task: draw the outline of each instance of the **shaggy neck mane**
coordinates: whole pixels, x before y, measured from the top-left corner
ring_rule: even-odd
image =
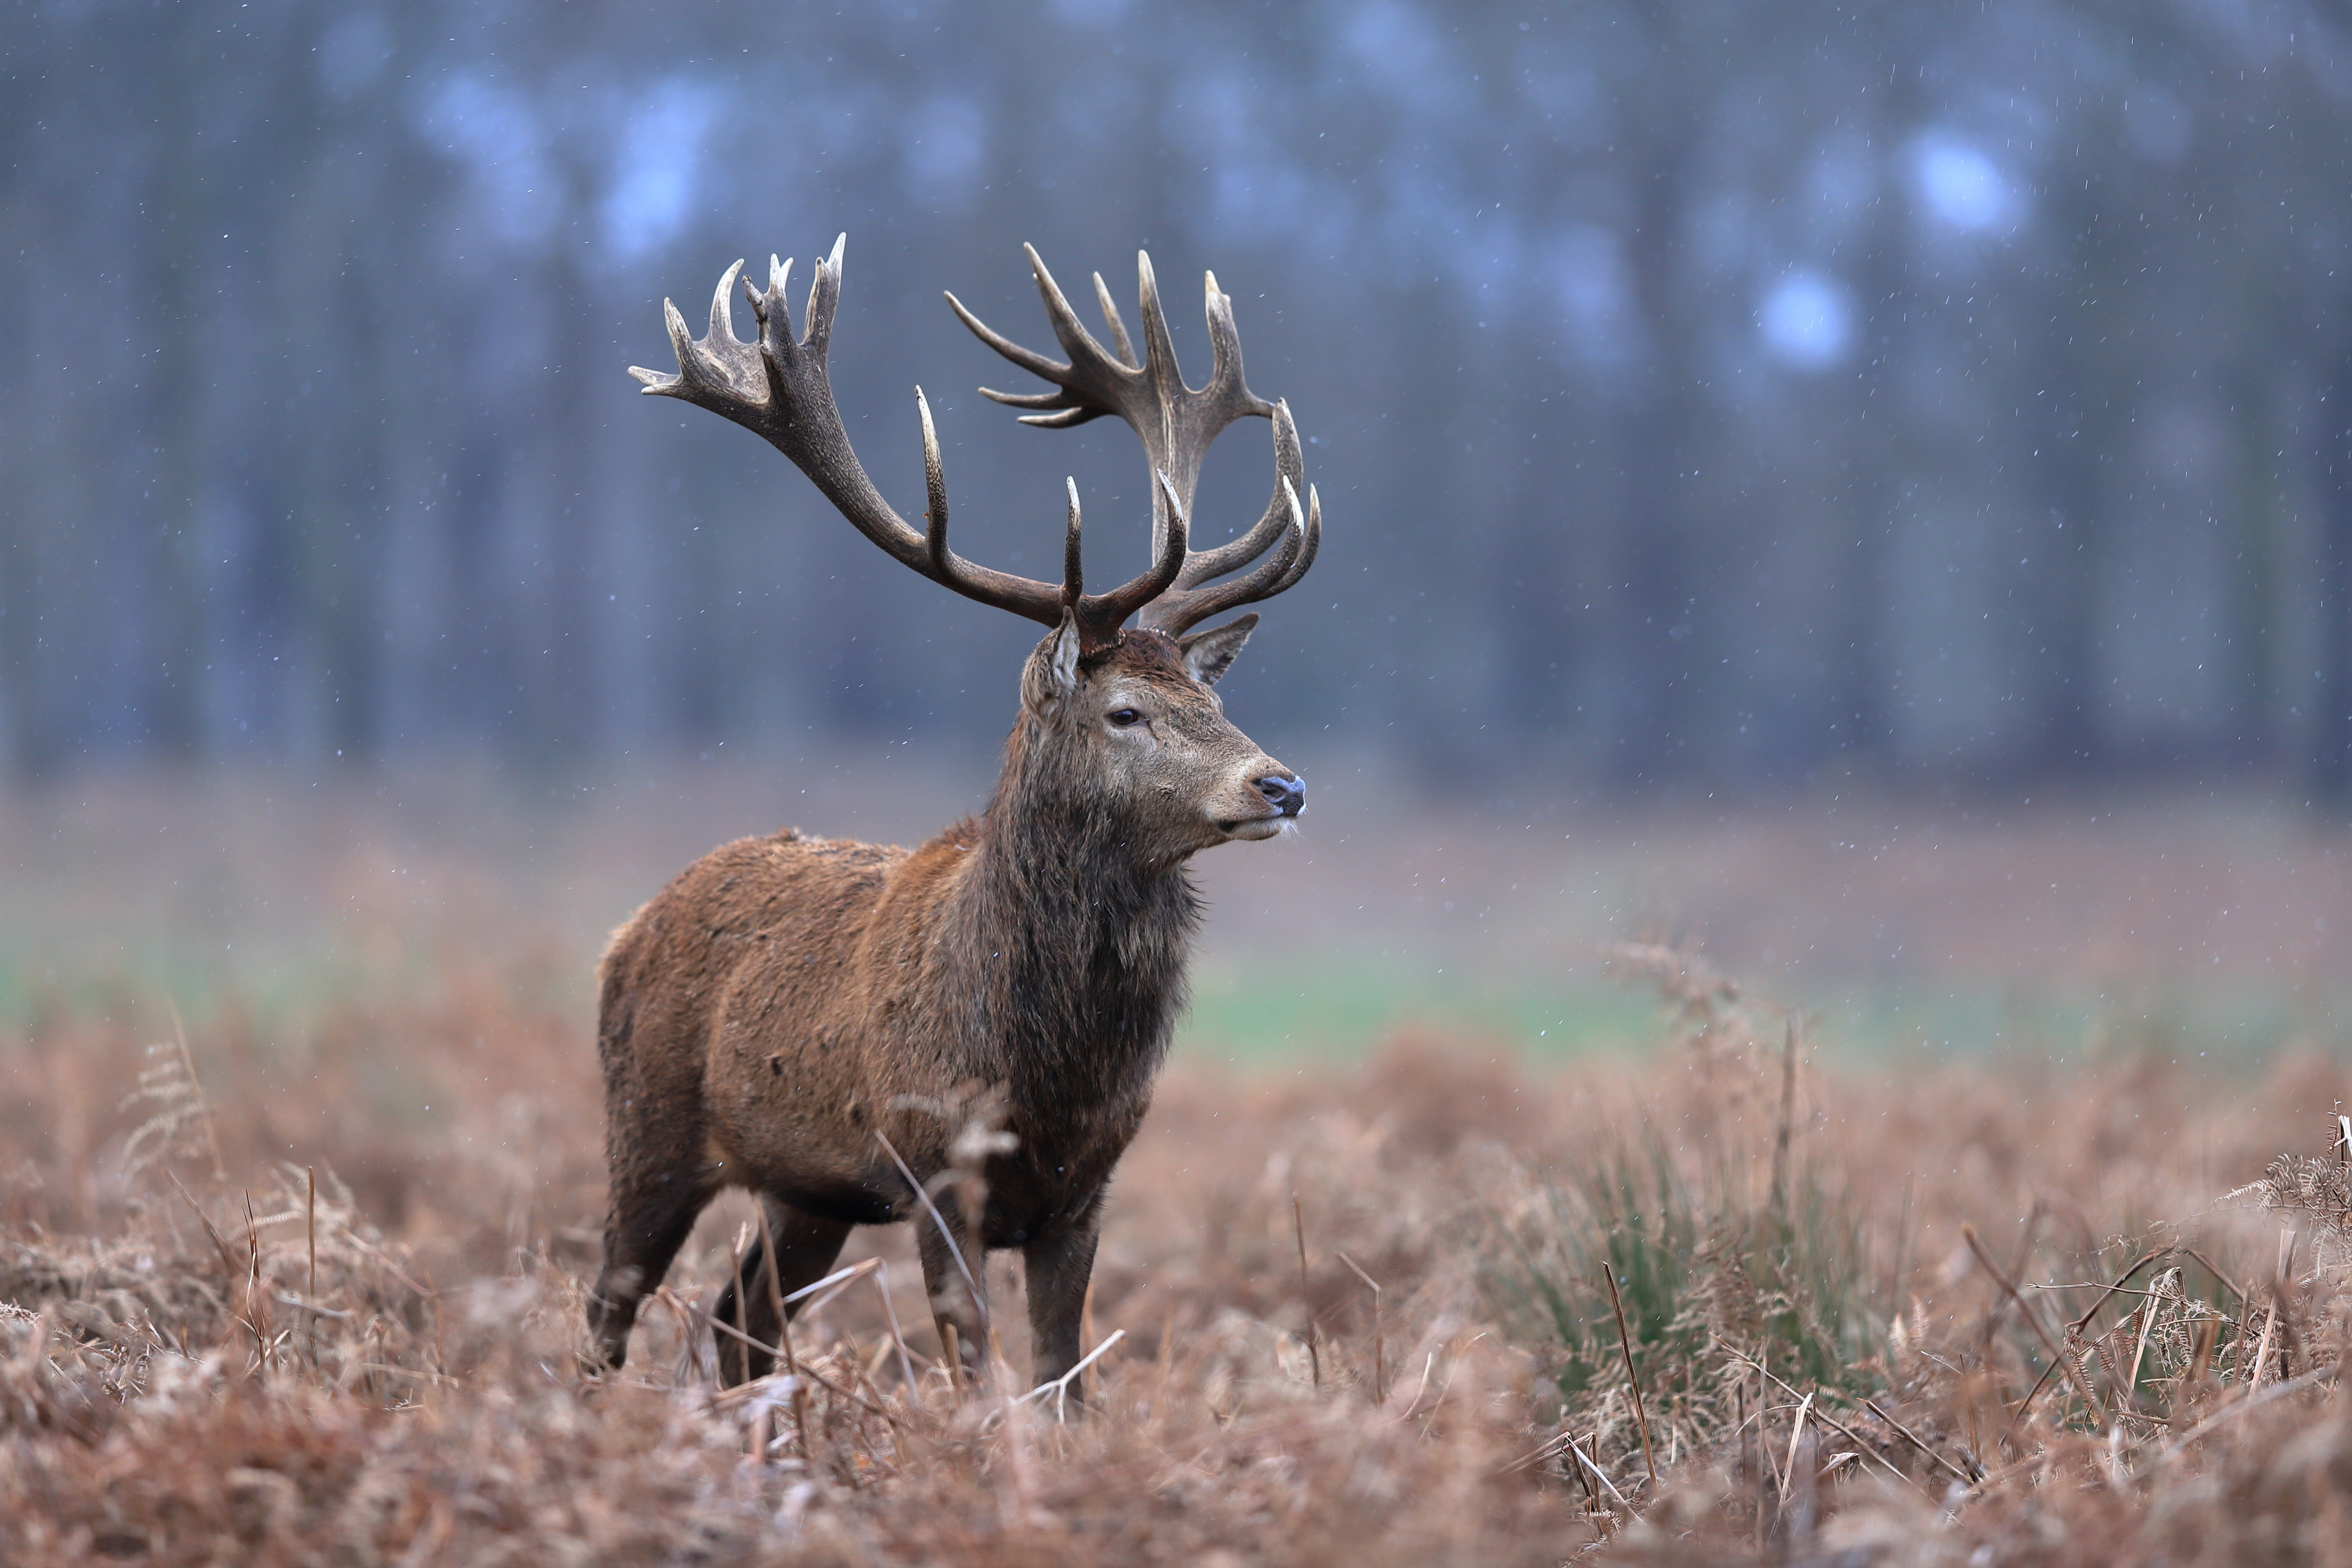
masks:
[[[959,933],[979,972],[982,1016],[966,1038],[985,1042],[1006,1059],[995,1064],[1018,1098],[1032,1084],[1066,1104],[1073,1084],[1089,1084],[1104,1101],[1149,1091],[1183,998],[1183,969],[1202,908],[1180,857],[1148,862],[1098,796],[1089,795],[1067,750],[1040,733],[1039,721],[1024,710],[1008,741],[1005,765],[989,808],[970,828],[974,862],[963,887]]]

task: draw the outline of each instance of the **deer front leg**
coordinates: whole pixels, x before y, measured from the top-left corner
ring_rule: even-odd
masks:
[[[1098,1240],[1105,1190],[1099,1187],[1066,1219],[1024,1247],[1024,1254],[1034,1364],[1034,1384],[1042,1384],[1064,1377],[1081,1357],[1081,1318]],[[1080,1405],[1079,1390],[1073,1386],[1068,1396],[1071,1405]]]
[[[971,1241],[964,1222],[951,1202],[917,1215],[918,1251],[935,1321],[943,1349],[952,1343],[964,1375],[975,1380],[985,1377],[988,1365],[984,1303],[974,1299],[973,1285],[984,1281],[984,1253]]]

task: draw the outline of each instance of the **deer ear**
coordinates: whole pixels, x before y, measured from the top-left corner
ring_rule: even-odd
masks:
[[[1076,689],[1080,651],[1080,637],[1075,619],[1066,615],[1058,628],[1037,646],[1024,668],[1022,696],[1024,706],[1043,718],[1054,714]]]
[[[1213,686],[1235,660],[1260,618],[1256,612],[1249,612],[1225,626],[1183,637],[1177,643],[1188,672],[1203,686]]]

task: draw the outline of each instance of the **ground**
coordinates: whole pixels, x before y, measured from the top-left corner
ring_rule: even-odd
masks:
[[[1300,1563],[2335,1561],[2352,1549],[2352,1414],[2336,1390],[2352,1181],[2336,1144],[2347,1081],[2336,983],[2351,923],[2340,834],[2231,803],[2163,802],[2083,818],[1959,806],[1605,818],[1564,808],[1473,832],[1340,817],[1308,862],[1219,868],[1201,1005],[1114,1194],[1090,1311],[1086,1420],[1028,1391],[1016,1268],[991,1271],[1003,1358],[991,1386],[948,1385],[903,1229],[859,1233],[839,1290],[793,1326],[798,1376],[720,1393],[701,1323],[751,1210],[730,1200],[699,1228],[617,1378],[583,1374],[581,1299],[602,1218],[601,1113],[583,1000],[596,932],[659,883],[674,837],[741,831],[650,812],[625,834],[448,794],[395,807],[248,783],[237,789],[146,784],[42,797],[0,817],[10,882],[0,1004],[0,1557],[11,1563]]]

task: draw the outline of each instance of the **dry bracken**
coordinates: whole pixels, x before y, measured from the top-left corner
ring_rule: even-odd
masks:
[[[2344,1070],[2305,1059],[2232,1084],[2137,1057],[2031,1074],[1965,1064],[1888,1075],[1815,1065],[1782,1017],[1710,980],[1649,1066],[1518,1067],[1475,1040],[1395,1039],[1362,1065],[1253,1078],[1179,1063],[1129,1158],[1086,1319],[1094,1422],[1066,1426],[1016,1363],[992,1392],[951,1383],[904,1237],[877,1232],[794,1317],[792,1368],[722,1392],[709,1337],[749,1207],[711,1215],[640,1325],[649,1351],[617,1380],[582,1377],[582,1300],[603,1192],[588,1126],[597,1085],[572,1022],[480,975],[397,1005],[331,1017],[299,1074],[227,1020],[192,1030],[166,1100],[122,1097],[153,1064],[139,1037],[89,1020],[0,1043],[0,1558],[12,1563],[1311,1563],[2335,1561],[2351,1548],[2352,1422],[2334,1384],[2347,1296],[2335,1251],[2347,1196],[2332,1114]],[[396,1058],[428,1120],[364,1098],[362,1063]],[[206,1118],[138,1135],[201,1084]]]

